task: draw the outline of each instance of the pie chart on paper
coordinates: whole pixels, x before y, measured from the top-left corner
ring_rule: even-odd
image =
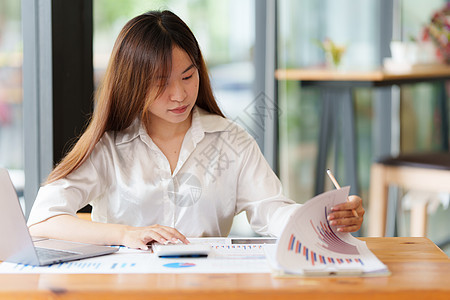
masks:
[[[177,262],[175,263],[168,263],[163,265],[164,267],[173,268],[185,268],[197,266],[193,263],[187,263]]]

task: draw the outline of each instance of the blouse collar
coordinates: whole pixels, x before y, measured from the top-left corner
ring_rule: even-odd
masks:
[[[190,129],[194,142],[197,143],[204,138],[205,133],[211,133],[225,131],[229,131],[230,124],[229,120],[218,115],[210,113],[203,109],[195,105],[192,111],[192,121]],[[115,144],[118,145],[130,142],[136,138],[145,136],[148,137],[148,134],[140,118],[136,118],[129,127],[117,133],[115,139]]]

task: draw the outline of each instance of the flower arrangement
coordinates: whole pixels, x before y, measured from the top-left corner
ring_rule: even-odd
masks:
[[[346,50],[346,46],[343,46],[335,44],[330,38],[326,38],[321,42],[317,42],[318,46],[325,52],[325,56],[327,63],[328,66],[337,69],[341,63],[342,57]]]
[[[430,22],[424,26],[422,40],[426,41],[431,39],[435,45],[437,49],[437,54],[446,64],[450,64],[450,3],[446,3],[441,9],[435,12],[431,18]]]

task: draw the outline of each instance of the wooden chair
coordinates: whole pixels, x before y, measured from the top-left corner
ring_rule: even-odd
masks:
[[[388,189],[389,185],[395,185],[407,189],[412,190],[432,192],[445,192],[450,193],[450,152],[443,153],[431,153],[403,155],[396,157],[391,157],[383,159],[373,164],[371,168],[371,173],[369,197],[369,225],[368,236],[373,236],[380,237],[385,235],[387,206],[388,200]],[[411,209],[410,236],[425,236],[427,224],[427,202],[423,201],[413,205]]]

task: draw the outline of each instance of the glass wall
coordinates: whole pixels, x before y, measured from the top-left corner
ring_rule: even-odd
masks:
[[[12,0],[2,0],[0,3],[0,166],[9,170],[13,182],[20,196],[23,194],[24,180],[23,128],[22,73],[22,50],[21,13],[20,1]]]
[[[131,0],[112,1],[108,0],[94,0],[94,70],[95,86],[98,86],[106,68],[114,42],[119,32],[126,22],[137,15],[150,10],[160,10],[169,9],[183,19],[196,36],[209,69],[213,90],[220,107],[227,117],[236,121],[246,128],[250,134],[258,132],[258,124],[245,113],[252,109],[256,101],[253,92],[254,73],[253,56],[253,48],[255,37],[254,0],[167,0],[153,1]],[[240,235],[251,235],[253,234],[243,213],[235,219],[231,234]],[[257,134],[252,135],[258,140]]]
[[[401,117],[401,137],[400,146],[402,152],[419,152],[438,151],[442,149],[442,129],[440,107],[438,100],[440,91],[439,85],[422,83],[402,87],[400,107]],[[414,40],[419,40],[423,38],[423,26],[428,23],[435,12],[443,8],[447,1],[441,0],[422,1],[418,0],[401,1],[402,28],[401,32],[403,41]],[[428,223],[427,236],[438,244],[450,238],[450,194],[430,193],[422,196],[428,199]],[[408,191],[400,191],[400,196],[404,199],[399,204],[399,211],[397,224],[399,236],[405,236],[409,234],[409,229],[411,200],[414,196],[414,192]],[[444,249],[450,256],[450,247],[448,243]],[[450,107],[449,99],[447,99],[447,107]],[[447,86],[447,96],[450,91]]]
[[[254,0],[228,0],[224,1],[176,0],[145,1],[135,0],[112,1],[106,0],[94,0],[94,66],[95,86],[97,86],[103,75],[115,40],[120,30],[127,21],[136,16],[149,10],[157,10],[170,9],[186,22],[198,40],[209,69],[215,95],[222,110],[230,119],[241,118],[240,114],[253,100],[252,86],[254,78],[252,51],[254,40]],[[254,125],[250,120],[243,120],[246,127],[251,130]]]
[[[401,112],[401,151],[406,152],[438,150],[441,148],[441,127],[439,115],[439,107],[437,99],[439,91],[436,85],[424,83],[407,86],[402,87]],[[441,9],[446,1],[442,0],[431,0],[426,2],[418,0],[401,1],[401,33],[403,41],[418,40],[423,40],[423,29],[425,24],[429,23],[433,13]]]
[[[345,72],[351,70],[368,70],[380,68],[382,58],[380,54],[380,36],[387,33],[379,31],[382,18],[398,18],[400,27],[395,29],[400,33],[400,38],[404,41],[421,38],[423,26],[429,21],[434,11],[443,6],[446,1],[442,0],[424,1],[419,0],[393,1],[399,8],[396,15],[380,16],[379,0],[352,1],[348,0],[279,0],[278,23],[278,68],[325,68],[325,58],[322,50],[317,43],[329,37],[336,43],[346,47],[341,69]],[[300,204],[314,196],[314,179],[320,119],[320,91],[309,88],[300,88],[298,82],[281,80],[278,84],[278,98],[282,113],[280,119],[280,176],[287,193]],[[400,104],[400,152],[411,152],[437,150],[441,149],[439,108],[437,104],[438,86],[431,84],[402,85]],[[370,167],[373,160],[373,144],[374,111],[373,107],[374,89],[359,88],[355,90],[354,101],[357,136],[357,162],[360,190],[366,209],[370,176]],[[437,242],[450,236],[449,225],[450,215],[448,195],[437,195],[430,212],[429,236]],[[398,235],[407,235],[408,221],[408,205],[398,210]],[[363,236],[365,227],[363,223]]]
[[[337,44],[345,46],[346,50],[342,60],[341,69],[346,70],[370,70],[378,67],[378,29],[376,24],[378,20],[376,0],[353,1],[349,0],[306,0],[302,1],[288,0],[280,0],[278,20],[278,68],[325,68],[325,57],[319,43],[328,38]],[[300,89],[298,82],[292,81],[280,81],[278,86],[279,92],[279,104],[282,111],[280,119],[280,176],[287,193],[290,197],[298,202],[302,203],[314,196],[314,180],[320,117],[320,90],[309,88]],[[372,91],[368,89],[359,89],[355,95],[356,99],[355,105],[356,113],[358,149],[358,165],[363,194],[367,192],[369,169],[371,158],[371,103]]]

